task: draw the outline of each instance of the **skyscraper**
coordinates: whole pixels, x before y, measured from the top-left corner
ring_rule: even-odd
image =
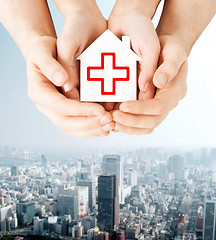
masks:
[[[17,176],[18,172],[18,166],[14,165],[12,166],[11,167],[11,176]]]
[[[123,167],[120,155],[105,155],[103,158],[102,168],[103,172],[103,174],[116,174],[118,177],[118,187],[119,201],[120,203],[124,203],[123,194],[122,195],[123,179]]]
[[[118,179],[117,175],[105,174],[107,175],[103,175],[99,176],[98,181],[98,225],[100,230],[110,232],[119,226],[119,209],[118,188]]]
[[[204,212],[203,231],[203,240],[216,240],[216,199],[214,200],[207,200],[205,201]]]
[[[184,172],[183,170],[184,164],[184,160],[182,156],[178,155],[173,155],[169,157],[168,164],[168,172],[174,174],[174,179],[177,180],[183,180],[184,176]]]
[[[42,155],[42,165],[44,168],[45,170],[47,167],[47,157],[44,155]]]
[[[77,181],[77,186],[83,186],[88,187],[88,193],[89,205],[89,209],[92,211],[94,208],[96,204],[96,181],[93,179],[89,179],[85,180],[81,180]]]

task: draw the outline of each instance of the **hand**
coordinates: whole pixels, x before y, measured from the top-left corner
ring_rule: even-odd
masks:
[[[138,1],[134,2],[130,1],[126,3],[125,2],[117,1],[108,21],[108,28],[115,34],[119,37],[124,35],[131,36],[132,49],[142,58],[142,62],[138,62],[138,83],[140,92],[138,98],[145,99],[153,98],[155,92],[155,88],[152,81],[155,72],[157,67],[158,59],[160,51],[160,44],[150,16],[147,15],[143,9],[144,4],[141,0],[141,6],[137,5]],[[112,109],[112,105],[109,105],[109,111],[111,107]]]
[[[159,79],[159,75],[164,74],[168,80],[165,86],[161,89],[157,89],[154,99],[148,99],[144,100],[132,101],[125,102],[120,105],[120,110],[114,111],[113,118],[116,123],[115,130],[129,134],[134,135],[150,134],[166,117],[171,110],[176,107],[179,101],[186,95],[187,87],[186,81],[187,77],[187,57],[186,53],[184,49],[175,39],[170,36],[160,36],[161,49],[162,48],[159,61],[160,65],[155,73],[154,77],[154,81],[156,85],[160,84],[158,80]]]
[[[31,51],[27,59],[28,83],[29,81],[28,90],[30,99],[36,103],[38,110],[44,114],[55,124],[70,136],[75,137],[105,136],[109,135],[109,128],[113,128],[112,117],[110,113],[105,112],[104,108],[100,105],[95,103],[82,103],[77,100],[68,99],[64,95],[60,93],[54,85],[62,85],[58,84],[62,79],[67,81],[68,77],[67,73],[61,65],[55,60],[56,56],[56,39],[52,37],[42,37],[37,40],[31,48]]]
[[[82,1],[75,5],[72,1],[71,5],[67,6],[68,10],[64,9],[62,11],[65,16],[65,22],[64,27],[57,41],[58,60],[68,73],[69,77],[68,82],[63,86],[64,95],[70,98],[79,100],[79,88],[80,78],[79,67],[79,63],[76,59],[83,51],[107,29],[107,21],[103,17],[94,1],[86,1],[84,5]]]

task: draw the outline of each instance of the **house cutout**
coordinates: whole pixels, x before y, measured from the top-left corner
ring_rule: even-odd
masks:
[[[121,102],[133,100],[137,100],[137,61],[143,60],[130,49],[130,36],[123,36],[122,41],[109,30],[107,30],[102,34],[76,59],[81,61],[80,66],[80,101],[99,102]]]

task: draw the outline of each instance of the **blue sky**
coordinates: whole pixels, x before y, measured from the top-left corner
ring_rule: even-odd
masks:
[[[173,146],[177,147],[192,146],[212,146],[216,144],[216,129],[215,125],[216,121],[216,63],[215,59],[216,51],[216,19],[215,17],[194,47],[190,56],[189,61],[188,92],[187,96],[184,100],[180,102],[177,108],[171,112],[167,119],[156,129],[152,135],[146,136],[128,136],[121,134],[113,134],[106,138],[77,139],[68,137],[56,127],[45,117],[37,111],[35,105],[28,99],[27,92],[26,64],[18,48],[6,30],[0,24],[0,79],[1,83],[0,92],[0,145],[17,146],[22,148],[40,151],[49,151],[70,152],[92,148],[96,149],[117,146],[120,144],[126,146]],[[55,24],[58,33],[60,32],[64,22],[62,17],[55,7],[53,3],[49,1]],[[115,0],[110,1],[97,0],[103,14],[108,17]],[[154,21],[156,25],[159,14],[158,12]]]

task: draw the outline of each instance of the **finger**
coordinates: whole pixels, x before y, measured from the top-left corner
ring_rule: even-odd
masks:
[[[187,58],[187,55],[184,49],[178,44],[177,43],[170,40],[166,40],[166,45],[164,45],[163,40],[162,38],[161,42],[162,46],[161,58],[160,56],[159,62],[163,62],[161,64],[156,71],[153,78],[154,85],[158,88],[162,88],[169,82],[174,79],[175,76],[177,75],[180,68]]]
[[[148,100],[143,100],[131,101],[125,102],[120,105],[120,109],[121,111],[133,114],[138,114],[155,115],[160,115],[162,112],[162,102],[161,102],[156,99],[146,99]]]
[[[153,131],[153,129],[149,129],[137,128],[125,126],[118,123],[117,122],[115,129],[116,130],[119,132],[120,132],[130,135],[144,135],[151,134]]]
[[[38,104],[42,105],[48,108],[61,115],[76,116],[85,116],[100,115],[104,114],[105,110],[101,105],[94,103],[81,103],[80,101],[68,99],[65,96],[58,92],[54,85],[41,74],[39,72],[35,71],[32,65],[28,65],[27,69],[29,82],[29,87],[28,91],[30,99]]]
[[[150,83],[149,81],[149,85],[148,88],[146,92],[141,91],[140,90],[138,94],[138,98],[139,100],[152,99],[154,97],[155,93],[155,87],[152,81]]]
[[[82,18],[80,19],[76,19],[73,15],[71,20],[70,18],[69,21],[66,21],[63,29],[57,41],[58,59],[57,57],[58,60],[66,70],[68,72],[69,76],[69,81],[64,86],[64,91],[66,92],[70,92],[73,88],[78,86],[79,84],[79,63],[76,59],[85,48],[87,45],[89,39],[88,36],[90,35],[88,26],[86,26],[86,22],[82,24]]]
[[[73,89],[74,85],[75,87],[78,85],[79,81],[79,63],[76,59],[76,52],[77,52],[79,48],[79,45],[76,41],[75,42],[71,36],[66,35],[65,36],[63,32],[59,37],[57,41],[58,56],[58,60],[66,70],[68,72],[69,76],[69,80],[64,86],[64,90],[65,92],[69,92]]]
[[[125,102],[120,105],[120,109],[121,111],[130,113],[135,114],[157,115],[160,115],[164,113],[164,112],[168,112],[175,107],[181,99],[185,96],[187,88],[186,80],[187,78],[187,62],[186,61],[181,67],[177,75],[174,80],[168,83],[165,88],[161,89],[158,89],[154,98],[154,99],[141,100],[135,101],[131,101]]]
[[[67,73],[61,65],[51,56],[42,56],[41,54],[41,58],[39,62],[38,63],[36,62],[39,71],[47,78],[56,86],[60,87],[65,85],[69,78],[68,74]]]
[[[149,86],[149,82],[151,82],[153,78],[154,73],[157,67],[158,59],[160,52],[160,45],[159,40],[154,28],[152,21],[148,19],[142,17],[135,20],[134,17],[130,16],[126,20],[121,28],[113,20],[113,16],[111,21],[108,21],[108,26],[115,35],[121,38],[122,35],[131,36],[131,43],[133,51],[142,58],[142,62],[139,63],[138,68],[138,83],[140,91],[147,92]]]
[[[64,89],[62,89],[64,96],[69,99],[76,100],[80,100],[80,96],[79,92],[77,88],[73,88],[70,92],[65,92]]]
[[[140,69],[139,68],[140,73],[138,79],[138,83],[140,91],[145,92],[147,92],[151,82],[152,82],[155,71],[156,71],[158,59],[160,51],[159,43],[156,40],[156,42],[153,46],[153,44],[144,43],[140,46],[140,50],[142,58],[142,62],[138,64]],[[158,45],[156,44],[157,42],[158,44]]]
[[[158,116],[140,115],[133,115],[135,114],[124,113],[120,111],[116,111],[114,112],[113,113],[113,120],[116,122],[129,127],[144,128],[149,128],[153,129],[159,125],[162,121],[162,116]]]
[[[56,49],[56,39],[53,38],[53,43],[51,38],[48,42],[44,37],[43,43],[38,45],[36,43],[34,50],[33,49],[30,58],[32,63],[33,62],[35,66],[35,68],[45,76],[56,86],[62,86],[68,81],[69,77],[66,71],[61,64],[56,61],[55,57],[56,53],[52,51],[54,50],[52,49]]]
[[[39,105],[37,105],[37,109],[51,120],[51,121],[65,132],[75,132],[92,130],[94,129],[101,128],[104,132],[112,130],[114,128],[114,124],[112,121],[112,116],[108,112],[101,116],[80,117],[68,117],[57,114],[51,110],[43,106]]]

